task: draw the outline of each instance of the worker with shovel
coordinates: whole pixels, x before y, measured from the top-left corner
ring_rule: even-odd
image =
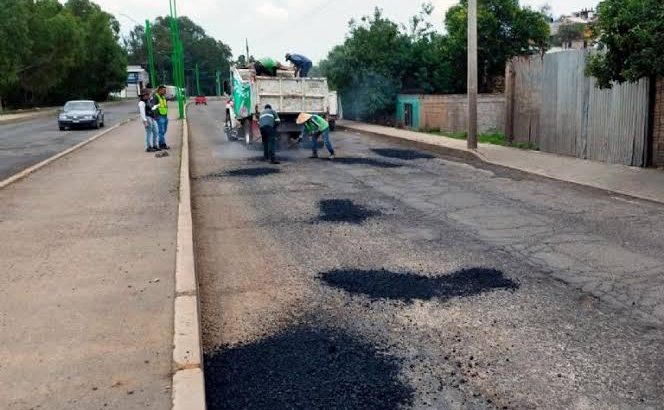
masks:
[[[322,135],[324,144],[330,154],[329,159],[335,159],[335,153],[330,138],[330,130],[328,122],[320,116],[315,114],[300,113],[296,119],[296,123],[303,126],[300,138],[300,140],[308,135],[311,135],[312,145],[312,156],[309,158],[318,158],[317,149],[318,151],[318,137]]]

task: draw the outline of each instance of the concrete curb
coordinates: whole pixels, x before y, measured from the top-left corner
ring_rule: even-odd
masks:
[[[371,135],[397,142],[408,142],[424,148],[453,156],[463,159],[478,160],[488,164],[542,177],[558,181],[594,189],[608,193],[616,194],[656,203],[664,204],[662,200],[649,196],[614,188],[610,188],[603,186],[585,182],[567,179],[546,173],[498,162],[492,161],[480,153],[469,149],[462,149],[448,146],[433,144],[429,142],[420,140],[384,134],[378,132],[362,130],[347,125],[337,124],[337,128],[361,134]]]
[[[174,373],[173,375],[172,404],[172,410],[206,410],[206,405],[200,327],[200,311],[197,280],[195,272],[191,204],[189,161],[189,132],[186,118],[183,122],[180,175],[175,282],[173,354]]]
[[[67,149],[44,160],[1,181],[0,182],[0,190],[11,184],[35,172],[49,164],[71,153],[105,135],[124,125],[133,120],[133,118],[129,118],[124,120],[117,124]]]

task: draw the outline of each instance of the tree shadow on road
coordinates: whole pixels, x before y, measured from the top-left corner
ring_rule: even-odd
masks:
[[[412,404],[414,390],[399,380],[400,363],[395,359],[379,352],[370,344],[335,329],[327,329],[305,325],[299,325],[272,336],[244,346],[225,347],[205,357],[205,380],[208,409],[369,409],[395,409]]]
[[[381,156],[391,158],[406,160],[427,159],[432,159],[436,157],[430,154],[415,150],[409,149],[403,149],[381,148],[376,148],[371,151]]]
[[[317,220],[323,222],[343,222],[360,225],[368,218],[381,215],[381,212],[368,209],[360,205],[356,205],[350,199],[332,199],[328,200],[323,200],[319,201],[320,214]]]
[[[465,297],[479,294],[497,289],[518,290],[519,284],[504,276],[503,272],[495,269],[479,268],[468,268],[460,270],[448,275],[430,277],[408,272],[395,272],[382,269],[376,270],[341,269],[321,273],[320,278],[330,286],[342,289],[350,293],[366,295],[373,299],[393,299],[411,303],[415,300],[430,300],[435,298],[445,300],[455,297]]]

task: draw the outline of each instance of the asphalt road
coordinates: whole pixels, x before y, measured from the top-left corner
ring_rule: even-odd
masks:
[[[104,130],[83,129],[59,131],[55,114],[54,116],[40,117],[28,121],[4,125],[0,125],[0,181],[14,174],[87,139]],[[137,115],[137,106],[135,100],[123,103],[110,105],[104,108],[105,116],[105,126],[110,127],[127,118]]]
[[[464,161],[371,137],[342,132],[332,134],[340,158],[311,160],[305,150],[281,151],[282,165],[272,166],[260,161],[261,152],[224,139],[222,105],[213,103],[206,107],[191,107],[192,186],[197,272],[200,281],[207,396],[209,409],[387,409],[394,408],[498,409],[660,409],[664,394],[664,207],[494,167]]]

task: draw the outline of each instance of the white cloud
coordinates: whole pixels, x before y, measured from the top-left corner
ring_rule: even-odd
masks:
[[[261,5],[256,7],[255,9],[259,16],[265,19],[274,20],[287,20],[289,14],[287,10],[283,8],[276,6],[269,2],[263,2]]]

